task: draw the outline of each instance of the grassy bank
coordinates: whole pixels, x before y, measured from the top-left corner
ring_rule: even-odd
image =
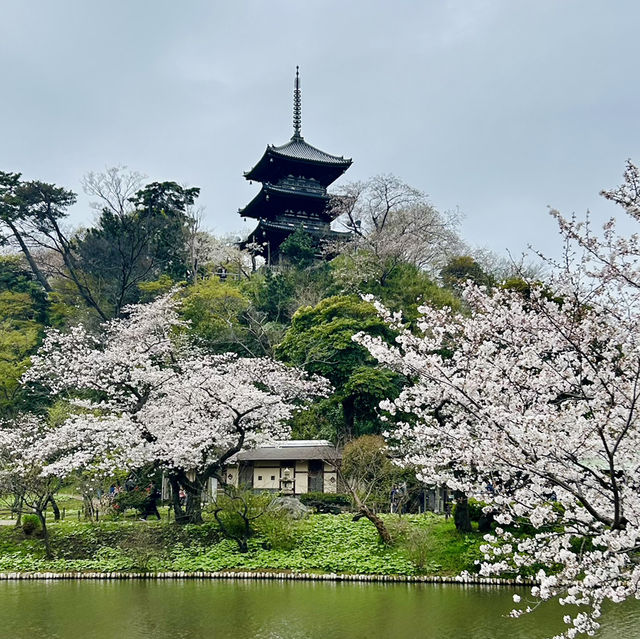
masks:
[[[324,515],[316,514],[285,529],[262,529],[249,541],[249,553],[239,553],[234,542],[224,539],[215,523],[209,522],[199,526],[179,526],[169,522],[105,521],[97,523],[66,521],[51,523],[50,530],[55,559],[45,560],[42,540],[25,535],[21,529],[8,526],[0,527],[0,571],[80,571],[103,572],[130,571],[204,571],[237,570],[354,573],[365,574],[452,575],[464,570],[474,570],[474,560],[480,557],[478,547],[483,542],[480,534],[460,535],[450,520],[431,514],[398,517],[389,514],[385,518],[396,542],[391,546],[380,545],[374,527],[366,520],[352,521],[351,515]]]

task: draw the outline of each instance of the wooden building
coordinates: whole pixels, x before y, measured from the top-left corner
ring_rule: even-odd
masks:
[[[227,466],[225,479],[229,484],[250,488],[256,491],[281,492],[297,495],[309,492],[317,492],[334,493],[338,491],[338,478],[336,467],[341,457],[340,453],[330,442],[323,440],[291,440],[278,442],[274,446],[253,449],[241,452],[236,457],[235,463]]]
[[[251,247],[252,252],[262,255],[268,265],[278,264],[280,255],[280,246],[291,234],[300,229],[309,235],[317,246],[319,255],[322,240],[344,239],[350,234],[333,231],[330,225],[337,213],[330,205],[331,198],[327,192],[327,187],[345,172],[353,162],[349,159],[329,154],[307,143],[301,133],[301,94],[299,73],[297,68],[294,89],[294,112],[293,123],[294,133],[289,142],[280,146],[268,145],[261,159],[252,169],[243,175],[247,180],[260,182],[262,186],[258,194],[239,213],[242,217],[257,219],[259,223],[242,245]]]

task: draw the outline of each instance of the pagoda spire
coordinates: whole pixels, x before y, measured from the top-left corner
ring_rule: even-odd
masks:
[[[294,134],[292,139],[302,139],[301,130],[301,95],[299,71],[299,66],[296,66],[296,74],[294,84],[294,94],[293,117]]]

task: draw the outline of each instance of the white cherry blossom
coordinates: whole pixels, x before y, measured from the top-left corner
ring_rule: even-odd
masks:
[[[211,356],[199,352],[188,344],[172,296],[165,296],[149,304],[130,307],[125,318],[110,321],[97,336],[79,326],[66,333],[50,331],[24,380],[44,385],[57,395],[68,397],[78,407],[78,412],[38,441],[36,446],[40,455],[51,461],[44,466],[43,473],[63,475],[75,470],[91,467],[107,474],[118,468],[135,468],[147,463],[153,463],[165,469],[171,477],[194,495],[204,488],[209,477],[218,475],[223,464],[242,448],[247,448],[289,436],[288,418],[310,397],[329,393],[328,383],[268,358],[242,358],[232,354]]]
[[[526,293],[502,289],[491,292],[470,285],[465,291],[466,311],[461,313],[424,307],[416,331],[402,326],[401,320],[380,309],[381,314],[401,331],[394,346],[363,334],[356,337],[381,362],[415,380],[395,401],[382,402],[389,419],[388,439],[407,465],[417,466],[419,479],[464,491],[495,509],[500,527],[486,537],[481,575],[529,571],[542,564],[549,569],[535,572],[538,583],[531,595],[541,599],[558,598],[561,604],[588,607],[565,617],[568,638],[596,630],[603,600],[617,602],[640,595],[640,418],[640,243],[637,235],[618,237],[612,220],[598,237],[586,226],[557,215],[567,248],[566,257],[546,286],[532,284]],[[604,194],[622,205],[633,218],[640,220],[640,182],[637,169],[629,164],[624,187]],[[517,533],[523,524],[531,524],[537,531],[529,537]],[[526,607],[513,613],[517,617]]]

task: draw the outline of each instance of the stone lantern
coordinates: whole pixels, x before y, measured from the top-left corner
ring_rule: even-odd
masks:
[[[285,468],[282,474],[281,487],[282,487],[281,491],[283,495],[293,495],[294,492],[293,487],[294,481],[292,478],[292,474],[291,469]]]

